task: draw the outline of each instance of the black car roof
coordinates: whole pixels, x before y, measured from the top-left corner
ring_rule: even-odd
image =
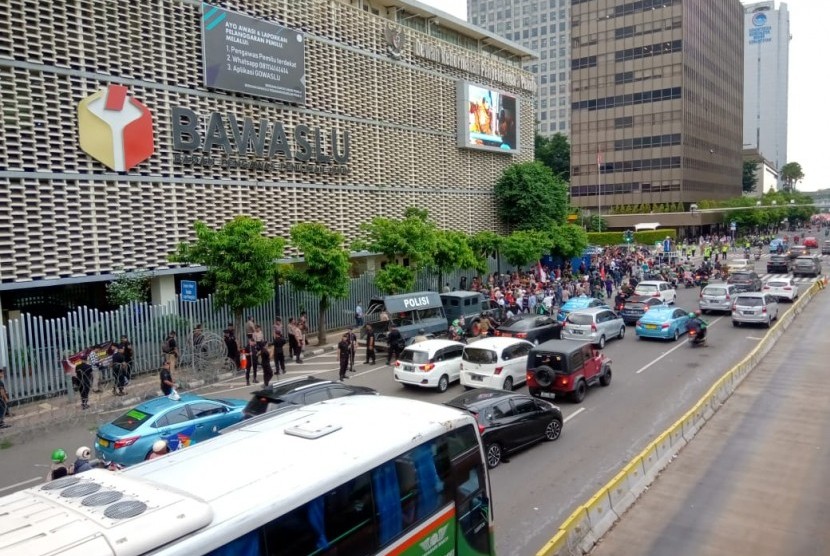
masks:
[[[542,352],[549,352],[567,354],[582,350],[588,343],[584,341],[560,339],[552,339],[538,345],[531,349],[529,357],[534,354]]]
[[[475,411],[479,409],[490,405],[495,402],[506,398],[517,397],[522,394],[514,392],[484,388],[477,388],[464,393],[446,402],[445,405],[458,408]]]

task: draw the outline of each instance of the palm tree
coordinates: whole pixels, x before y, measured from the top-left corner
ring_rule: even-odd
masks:
[[[780,172],[781,178],[785,185],[785,189],[789,191],[795,191],[795,187],[797,182],[804,179],[805,175],[800,164],[796,162],[789,162],[782,167]]]

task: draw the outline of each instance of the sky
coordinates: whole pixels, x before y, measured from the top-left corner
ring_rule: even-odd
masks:
[[[788,138],[788,157],[790,162],[799,162],[806,177],[797,187],[803,191],[813,191],[830,187],[830,166],[823,159],[828,156],[828,136],[830,132],[830,113],[816,108],[823,105],[824,97],[830,90],[830,76],[825,68],[827,48],[822,38],[827,26],[819,16],[825,3],[821,0],[790,0],[786,2],[790,15],[790,31],[792,38],[790,44]],[[466,21],[466,0],[418,0]]]

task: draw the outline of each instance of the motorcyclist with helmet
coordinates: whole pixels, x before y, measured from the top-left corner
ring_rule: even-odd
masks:
[[[52,452],[51,457],[52,464],[49,472],[46,477],[46,483],[69,475],[69,469],[66,464],[67,455],[64,449],[57,449]]]
[[[93,467],[91,460],[92,455],[90,447],[80,446],[76,452],[76,460],[72,466],[71,474],[77,474],[92,469]]]
[[[701,316],[701,312],[699,309],[688,314],[690,319],[687,326],[688,330],[694,331],[696,335],[692,342],[699,344],[705,341],[708,324]]]

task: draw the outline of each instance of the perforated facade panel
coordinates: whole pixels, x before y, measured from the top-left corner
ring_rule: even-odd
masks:
[[[449,52],[475,58],[478,54],[406,28],[401,60],[389,57],[384,31],[390,21],[335,0],[242,0],[222,3],[225,8],[305,32],[306,103],[300,107],[262,98],[204,88],[199,2],[168,0],[56,0],[39,2],[8,0],[0,4],[0,88],[3,92],[0,125],[0,282],[52,279],[103,273],[124,269],[153,269],[167,266],[166,257],[178,242],[190,239],[195,219],[218,227],[237,214],[250,214],[265,221],[269,233],[287,236],[290,226],[300,221],[322,221],[354,238],[360,224],[377,215],[398,216],[410,205],[426,208],[440,226],[469,232],[498,228],[491,188],[506,166],[533,159],[533,93],[414,56],[412,46],[414,36]],[[204,119],[212,112],[282,123],[288,131],[300,124],[351,137],[348,175],[175,165],[170,114],[173,106],[195,111]],[[113,172],[78,148],[77,107],[80,100],[112,83],[123,85],[153,113],[155,154],[128,172]],[[456,82],[459,78],[518,95],[521,151],[518,155],[474,151],[457,148]],[[505,73],[529,77],[519,69],[503,63]]]

